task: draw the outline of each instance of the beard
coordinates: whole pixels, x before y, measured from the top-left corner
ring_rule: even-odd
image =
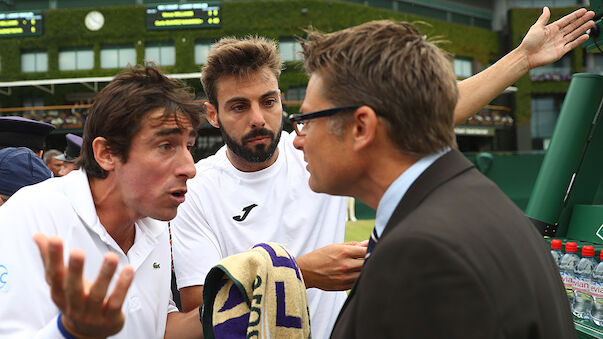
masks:
[[[248,162],[255,163],[260,163],[268,161],[272,157],[276,150],[281,137],[282,127],[282,123],[276,135],[272,130],[264,128],[256,129],[243,136],[240,143],[230,136],[223,127],[219,119],[218,120],[221,134],[226,145],[234,154]],[[268,145],[263,144],[259,144],[251,148],[245,146],[248,140],[261,136],[265,136],[269,137],[271,141]]]

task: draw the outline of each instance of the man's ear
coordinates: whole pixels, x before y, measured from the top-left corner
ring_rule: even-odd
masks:
[[[109,150],[107,140],[103,137],[97,137],[93,140],[92,145],[93,153],[96,160],[100,167],[107,171],[114,170],[115,166],[116,155],[112,154]]]
[[[354,112],[352,124],[352,129],[353,147],[355,151],[359,151],[371,146],[375,142],[378,125],[378,118],[376,113],[370,106],[362,106]]]
[[[205,105],[206,113],[206,117],[208,121],[213,127],[218,128],[219,128],[218,117],[218,112],[216,107],[212,104],[208,102],[205,102],[204,105]]]

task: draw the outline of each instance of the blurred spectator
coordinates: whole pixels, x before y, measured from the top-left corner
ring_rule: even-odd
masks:
[[[63,176],[67,174],[73,170],[77,168],[75,164],[75,160],[80,156],[80,152],[82,144],[82,138],[76,135],[72,134],[67,134],[66,136],[67,146],[65,152],[56,157],[63,162],[59,172],[59,176]]]
[[[82,129],[87,116],[89,103],[83,102],[79,102],[70,108],[61,109],[39,110],[33,110],[14,113],[26,119],[36,121],[43,122],[54,125],[56,128],[63,129]]]
[[[62,155],[62,153],[56,149],[52,149],[45,152],[43,158],[44,162],[46,165],[52,172],[55,177],[59,176],[59,173],[62,167],[63,163],[64,162],[57,157]]]
[[[46,166],[40,157],[27,148],[23,147],[8,147],[0,150],[0,206],[4,204],[8,199],[12,195],[21,188],[27,186],[35,184],[45,180],[51,177],[52,173]]]
[[[65,123],[65,119],[64,119],[66,115],[65,113],[60,113],[60,115],[52,119],[51,122],[54,126],[59,127],[63,127],[61,126]]]

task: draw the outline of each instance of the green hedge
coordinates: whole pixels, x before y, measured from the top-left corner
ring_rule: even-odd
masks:
[[[332,31],[377,19],[391,19],[423,23],[419,25],[421,31],[429,37],[439,36],[448,41],[440,46],[454,55],[472,58],[484,65],[499,56],[499,39],[497,33],[482,28],[472,27],[397,12],[338,1],[279,1],[225,2],[221,4],[221,27],[213,29],[197,29],[150,31],[146,29],[146,6],[123,6],[48,10],[44,12],[44,34],[38,37],[6,38],[0,40],[0,56],[2,63],[0,81],[9,81],[33,79],[104,76],[114,75],[119,69],[101,69],[99,54],[102,45],[130,44],[135,46],[137,53],[137,62],[142,63],[145,43],[173,41],[176,49],[176,65],[163,68],[168,73],[187,73],[199,71],[199,65],[194,65],[194,43],[200,40],[213,41],[225,36],[261,35],[276,39],[304,35],[303,28],[311,26],[324,31]],[[92,46],[96,54],[93,70],[67,72],[58,70],[58,50],[77,46]],[[20,57],[21,50],[42,49],[48,51],[48,71],[41,73],[21,73]],[[287,65],[280,82],[281,89],[285,91],[290,87],[303,86],[308,80],[301,68],[292,63]],[[88,31],[84,25],[84,17],[91,10],[97,10],[103,13],[106,23],[101,30],[94,32]],[[1,106],[20,106],[19,95],[45,95],[42,91],[35,89],[13,89],[14,95],[10,97],[0,97]],[[57,87],[55,95],[46,94],[45,103],[50,104],[60,104],[65,93],[73,92],[79,85]],[[201,90],[197,80],[195,88]]]

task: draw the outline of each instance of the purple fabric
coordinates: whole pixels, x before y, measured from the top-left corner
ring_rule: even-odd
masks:
[[[274,267],[288,267],[295,270],[298,280],[301,280],[301,276],[295,261],[291,256],[285,257],[278,256],[272,248],[266,244],[262,243],[259,243],[252,248],[261,247],[267,251],[271,257],[272,263]]]
[[[276,326],[284,327],[289,328],[297,328],[301,329],[302,325],[301,318],[297,317],[291,316],[286,315],[286,303],[284,282],[275,282],[276,292],[277,313],[276,322]]]
[[[235,318],[230,319],[220,324],[214,326],[214,337],[222,339],[224,338],[231,339],[246,338],[247,331],[247,327],[249,320],[249,313],[247,313]]]
[[[221,312],[229,310],[244,302],[245,302],[243,296],[240,291],[234,283],[231,287],[229,291],[229,295],[226,301],[222,307],[218,312]]]

